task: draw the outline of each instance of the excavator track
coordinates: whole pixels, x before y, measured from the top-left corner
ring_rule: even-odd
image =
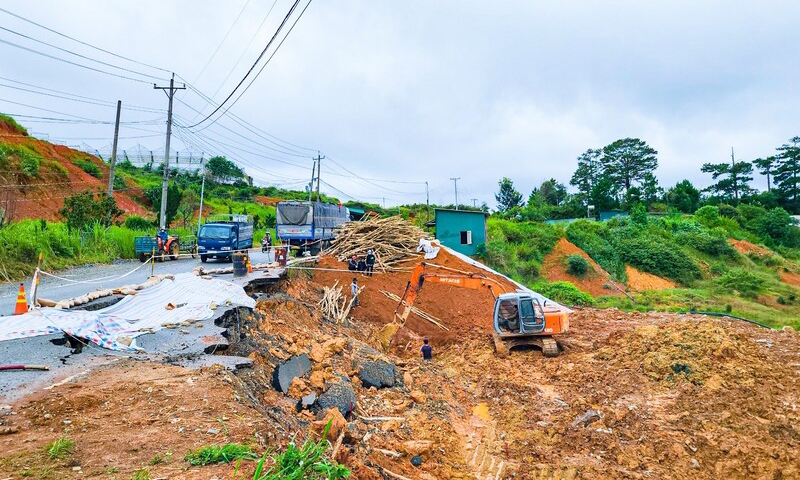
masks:
[[[500,358],[505,358],[509,356],[512,348],[519,346],[535,346],[541,349],[543,357],[552,358],[556,357],[560,354],[560,350],[558,344],[554,338],[550,337],[521,337],[506,339],[502,339],[497,333],[492,334],[496,355]]]
[[[547,338],[542,338],[542,353],[544,357],[551,358],[559,356],[559,348],[556,340],[550,337],[545,337]]]

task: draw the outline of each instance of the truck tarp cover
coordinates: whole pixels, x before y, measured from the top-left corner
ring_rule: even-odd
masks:
[[[341,226],[349,220],[349,216],[346,207],[342,207],[332,204],[318,203],[314,203],[314,223],[316,228],[332,229]]]
[[[291,225],[306,225],[311,224],[312,220],[309,215],[310,212],[309,205],[304,203],[279,203],[277,209],[277,223]]]

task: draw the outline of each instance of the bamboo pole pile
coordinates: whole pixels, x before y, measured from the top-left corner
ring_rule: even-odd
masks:
[[[450,329],[443,325],[439,319],[425,312],[414,306],[411,307],[411,312],[437,326],[444,330],[450,331],[448,330]],[[395,301],[400,302],[400,297],[393,293],[387,291],[381,290],[380,292],[387,297]]]
[[[344,323],[352,308],[353,298],[348,301],[347,296],[342,294],[342,287],[338,286],[338,279],[332,287],[323,287],[323,296],[318,304],[318,308],[327,319],[336,324]],[[363,286],[358,289],[359,295],[364,288]]]
[[[430,237],[425,231],[398,216],[394,216],[386,218],[372,218],[366,221],[350,222],[340,228],[327,254],[336,256],[339,261],[345,261],[353,255],[363,258],[371,248],[376,258],[375,269],[385,271],[393,266],[417,255],[416,249],[420,239]]]

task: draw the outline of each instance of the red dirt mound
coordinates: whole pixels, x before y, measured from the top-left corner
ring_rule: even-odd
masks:
[[[649,290],[659,290],[676,288],[676,284],[668,279],[665,279],[649,273],[640,271],[634,267],[626,264],[626,273],[628,280],[627,284],[630,288],[639,292]]]
[[[446,331],[412,313],[409,317],[405,326],[395,338],[395,344],[402,348],[410,341],[426,336],[436,345],[452,344],[462,340],[467,332],[490,333],[492,326],[494,299],[489,292],[467,289],[429,282],[424,287],[414,305],[425,312],[441,320],[450,330]],[[314,282],[323,285],[332,286],[337,279],[349,299],[349,286],[354,276],[358,278],[358,284],[365,287],[360,296],[361,307],[357,307],[357,315],[360,320],[379,328],[392,321],[398,303],[379,292],[383,290],[402,296],[408,282],[411,269],[424,258],[420,255],[418,261],[411,261],[402,265],[403,271],[382,273],[377,272],[371,277],[356,275],[346,270],[346,264],[338,261],[333,257],[322,257],[317,267],[336,271],[319,270],[314,272]],[[504,286],[507,292],[513,292],[517,288],[513,283],[472,266],[441,249],[438,256],[429,263],[469,272],[479,272],[491,277]]]
[[[581,290],[595,296],[621,295],[624,288],[610,279],[610,275],[606,272],[582,250],[564,238],[560,238],[550,253],[545,256],[542,268],[542,275],[550,281],[566,281],[571,283]],[[581,278],[567,273],[566,257],[573,254],[577,254],[585,258],[593,268]]]
[[[37,154],[43,158],[39,165],[39,176],[29,176],[22,171],[18,163],[12,160],[0,172],[0,206],[16,220],[28,218],[41,218],[52,221],[62,220],[58,212],[63,206],[63,199],[82,190],[106,191],[108,183],[109,169],[108,165],[100,159],[92,155],[60,145],[56,145],[21,134],[4,123],[0,123],[0,145],[4,144],[13,147],[22,147]],[[134,201],[130,191],[114,193],[118,206],[129,214],[141,215],[146,213],[145,209]],[[97,166],[100,171],[100,179],[87,173],[77,165],[74,161],[87,161]]]
[[[728,239],[729,243],[738,251],[743,254],[754,253],[760,256],[768,256],[772,254],[770,251],[745,240]]]

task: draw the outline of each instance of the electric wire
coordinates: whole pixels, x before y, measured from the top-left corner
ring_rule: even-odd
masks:
[[[238,22],[251,0],[246,0],[246,1],[239,13],[225,34],[215,50],[211,56],[207,61],[195,79],[194,84],[200,78],[215,57],[233,29]]]
[[[205,122],[209,119],[227,103],[246,80],[266,53],[295,10],[300,1],[301,0],[296,0],[274,34],[269,41],[264,49],[247,72],[236,86],[231,92],[210,114],[200,121],[188,127],[189,128],[193,128]]]
[[[0,11],[21,20],[39,27],[60,36],[71,40],[83,45],[124,60],[129,61],[144,66],[165,72],[170,74],[170,71],[162,68],[145,63],[117,54],[93,45],[57,31],[19,15],[2,8],[0,8]]]

